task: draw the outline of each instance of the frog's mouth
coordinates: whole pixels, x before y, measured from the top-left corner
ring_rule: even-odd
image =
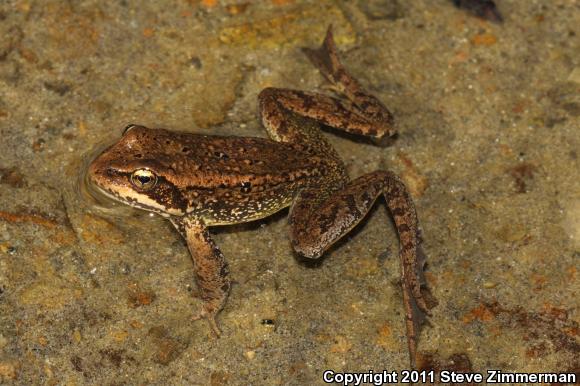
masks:
[[[164,217],[179,216],[184,216],[183,212],[174,208],[168,208],[163,206],[148,196],[127,188],[116,190],[105,187],[99,184],[96,181],[89,179],[92,186],[102,195],[109,199],[138,209],[156,213]]]

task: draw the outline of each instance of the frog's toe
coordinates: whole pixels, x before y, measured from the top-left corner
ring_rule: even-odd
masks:
[[[415,298],[416,303],[420,310],[424,312],[426,315],[431,316],[431,313],[423,297],[422,296],[417,298]]]
[[[219,338],[221,335],[221,331],[217,323],[215,316],[207,316],[206,319],[208,321],[210,328],[216,337]]]
[[[192,320],[195,321],[202,319],[203,319],[207,320],[208,324],[214,335],[218,338],[221,336],[221,331],[217,323],[216,316],[214,313],[207,312],[206,310],[203,310],[198,313],[193,316],[192,315]]]
[[[411,293],[417,307],[428,316],[432,316],[429,308],[426,303],[425,298],[422,293],[420,287],[421,286],[411,286]]]

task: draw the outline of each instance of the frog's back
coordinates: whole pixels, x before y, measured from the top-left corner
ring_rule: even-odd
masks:
[[[212,136],[170,131],[162,129],[150,129],[142,127],[136,127],[126,134],[123,159],[128,168],[148,167],[157,171],[179,188],[188,189],[206,189],[210,188],[238,186],[244,182],[249,182],[253,185],[277,185],[306,178],[313,178],[324,173],[330,166],[327,160],[317,156],[306,146],[276,142],[265,138],[224,136]]]
[[[129,178],[135,171],[145,169],[154,174],[158,182],[155,188],[147,191],[140,191],[137,201],[157,202],[153,206],[161,213],[182,215],[187,213],[202,218],[207,225],[232,224],[265,217],[289,205],[297,192],[305,186],[312,185],[324,180],[326,175],[342,170],[334,161],[319,154],[307,145],[276,142],[265,138],[222,136],[210,136],[133,126],[127,131],[119,141],[108,149],[93,163],[94,175],[104,178],[115,178],[115,182],[108,182],[100,185],[128,184]]]

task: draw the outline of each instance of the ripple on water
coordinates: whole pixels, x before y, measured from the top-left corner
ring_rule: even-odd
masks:
[[[94,146],[92,150],[83,155],[80,161],[79,173],[75,185],[72,190],[75,200],[83,204],[89,212],[95,215],[104,217],[111,221],[127,221],[128,218],[133,218],[138,217],[142,219],[146,218],[152,221],[162,221],[161,217],[149,212],[131,207],[112,198],[100,190],[95,184],[90,181],[88,174],[88,169],[91,162],[103,151],[111,144],[109,143],[103,144],[101,143]]]

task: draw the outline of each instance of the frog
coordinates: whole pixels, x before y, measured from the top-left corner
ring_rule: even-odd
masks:
[[[92,185],[113,200],[166,217],[185,240],[193,262],[193,272],[203,306],[191,319],[206,319],[213,333],[219,337],[221,333],[216,317],[224,307],[232,285],[228,263],[209,233],[209,227],[238,224],[262,219],[289,207],[288,218],[291,245],[294,251],[308,259],[319,259],[330,247],[347,234],[363,219],[380,196],[384,197],[398,233],[402,291],[409,356],[412,367],[416,365],[418,328],[420,323],[430,312],[421,288],[424,284],[420,254],[421,237],[415,205],[408,189],[400,177],[388,170],[373,171],[351,180],[344,163],[320,130],[325,127],[377,141],[395,137],[396,132],[393,114],[380,100],[368,92],[345,68],[339,58],[331,26],[322,44],[318,49],[303,48],[304,53],[326,79],[335,95],[272,87],[265,88],[258,95],[259,117],[270,138],[208,135],[174,131],[131,124],[125,128],[120,139],[100,153],[90,164],[87,173]]]

